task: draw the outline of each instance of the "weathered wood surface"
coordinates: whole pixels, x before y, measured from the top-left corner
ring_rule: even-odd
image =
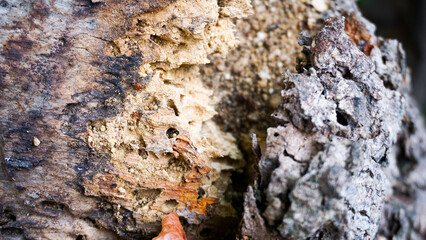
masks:
[[[0,183],[0,236],[10,239],[150,239],[160,232],[162,218],[171,212],[178,212],[189,239],[234,239],[241,218],[240,235],[243,239],[322,238],[360,239],[364,237],[420,239],[426,235],[425,191],[426,145],[424,123],[409,95],[410,78],[406,74],[403,50],[397,42],[374,37],[374,26],[361,16],[353,1],[305,0],[297,1],[253,0],[254,14],[247,0],[162,0],[90,1],[86,0],[26,1],[9,0],[0,2]],[[262,154],[259,168],[244,164],[256,162],[249,136],[253,132],[258,133]],[[269,117],[275,109],[276,128]],[[290,70],[283,85],[281,75]],[[252,185],[241,199],[248,182]],[[353,194],[353,186],[357,187],[359,194]],[[296,73],[295,57],[299,57]]]
[[[2,167],[0,176],[2,184],[0,202],[2,235],[40,239],[78,239],[151,238],[160,232],[161,217],[171,211],[179,210],[190,221],[199,221],[208,206],[218,201],[217,197],[226,189],[227,183],[214,192],[200,193],[200,183],[210,186],[205,176],[210,172],[211,158],[217,155],[228,157],[216,148],[217,144],[198,138],[192,129],[198,128],[215,113],[202,103],[190,103],[192,94],[198,94],[208,102],[208,92],[201,87],[189,92],[197,83],[195,64],[203,63],[210,52],[223,51],[236,42],[231,38],[223,44],[204,32],[220,22],[225,30],[215,36],[221,37],[232,36],[230,21],[219,16],[217,1],[186,1],[164,0],[142,1],[63,1],[2,1],[0,24],[0,74],[1,103]],[[122,144],[110,146],[106,143],[123,122],[133,126],[137,124],[150,129],[140,133],[122,132],[141,142],[129,150],[130,143],[123,140]],[[237,222],[231,210],[230,216],[234,221],[210,218],[202,224],[187,227],[195,235],[211,220],[219,227],[224,224],[235,227],[219,234],[224,235],[236,230]],[[142,172],[147,167],[139,163],[146,158],[151,161],[149,166],[154,169],[171,167],[170,173]],[[161,67],[149,69],[154,74],[142,76],[144,63],[164,63]],[[186,105],[178,103],[179,99],[166,99],[176,90],[177,97],[185,83],[187,88],[179,98],[186,100]],[[170,78],[168,83],[158,83],[161,79],[158,72]],[[232,158],[238,158],[238,148],[234,154],[231,145],[228,150]],[[126,149],[136,154],[119,158]],[[149,202],[148,210],[137,204]],[[222,176],[216,172],[217,177],[208,177],[212,182]],[[190,128],[191,116],[197,117],[192,123],[195,127]],[[165,86],[174,84],[179,80],[177,88]],[[100,132],[107,130],[107,137]],[[190,47],[206,50],[196,51]],[[215,49],[221,44],[221,50]]]

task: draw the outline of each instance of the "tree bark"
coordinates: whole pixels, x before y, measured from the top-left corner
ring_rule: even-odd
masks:
[[[426,137],[423,120],[410,96],[410,76],[406,70],[404,51],[397,41],[375,37],[373,24],[364,19],[353,1],[314,0],[310,1],[186,0],[133,0],[23,1],[7,0],[0,3],[1,20],[0,51],[0,158],[1,162],[0,235],[6,239],[151,239],[160,233],[163,218],[178,214],[188,239],[312,239],[354,239],[381,238],[422,239],[426,236],[426,211],[422,203],[425,198]]]

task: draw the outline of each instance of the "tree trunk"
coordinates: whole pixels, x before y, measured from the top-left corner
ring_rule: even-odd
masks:
[[[314,0],[310,1],[208,0],[102,0],[20,1],[8,0],[0,2],[0,42],[1,163],[0,234],[6,239],[151,239],[160,233],[162,220],[171,212],[179,215],[188,239],[305,239],[357,239],[380,238],[423,239],[426,235],[426,210],[422,203],[425,198],[426,136],[422,119],[410,96],[410,77],[405,65],[405,54],[397,41],[374,36],[374,25],[363,18],[353,1]]]

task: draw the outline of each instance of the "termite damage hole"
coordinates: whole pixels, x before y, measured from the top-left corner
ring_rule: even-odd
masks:
[[[167,137],[171,139],[171,138],[175,138],[178,134],[179,136],[179,131],[177,129],[173,128],[169,128],[166,132]]]

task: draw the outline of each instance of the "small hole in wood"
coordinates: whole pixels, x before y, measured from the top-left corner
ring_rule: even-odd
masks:
[[[175,138],[178,134],[179,136],[179,131],[174,128],[169,128],[166,132],[167,137],[170,138]]]

